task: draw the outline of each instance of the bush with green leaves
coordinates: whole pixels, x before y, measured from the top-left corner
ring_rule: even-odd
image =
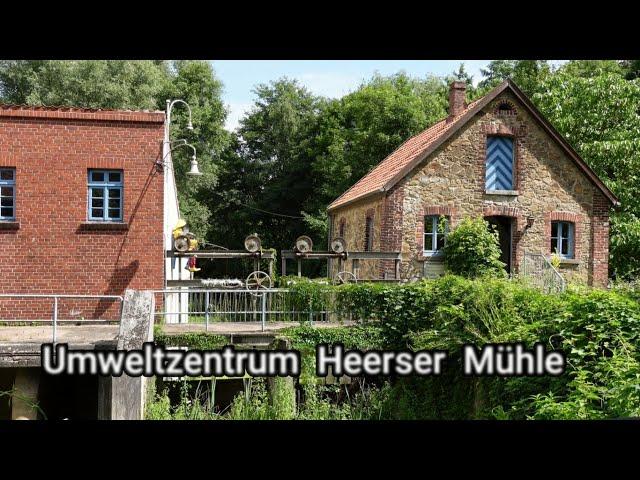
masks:
[[[501,252],[498,234],[495,230],[491,229],[489,223],[482,218],[471,218],[467,217],[452,231],[447,235],[444,247],[445,261],[447,268],[451,273],[470,278],[481,276],[505,276],[505,264],[500,260]]]

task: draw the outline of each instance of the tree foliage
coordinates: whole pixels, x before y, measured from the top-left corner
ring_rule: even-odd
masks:
[[[179,98],[187,101],[192,108],[194,131],[187,131],[186,111],[179,104],[172,112],[172,139],[185,138],[196,147],[200,166],[205,175],[197,180],[189,179],[183,174],[188,170],[191,153],[185,149],[177,149],[173,154],[182,212],[189,221],[192,230],[201,236],[206,236],[210,229],[212,218],[207,202],[208,192],[216,188],[216,166],[218,158],[229,142],[229,135],[223,128],[226,112],[221,100],[222,83],[216,78],[209,62],[199,61],[124,61],[116,60],[56,61],[52,60],[24,61],[0,61],[0,102],[19,104],[61,106],[76,106],[90,108],[165,110],[165,100]]]
[[[242,118],[239,132],[230,133],[223,129],[226,112],[221,99],[222,87],[209,62],[197,61],[0,61],[0,102],[39,105],[72,105],[96,108],[163,109],[167,98],[181,98],[189,102],[193,111],[195,131],[186,130],[186,110],[179,105],[173,110],[172,139],[185,138],[196,146],[203,176],[195,179],[184,176],[189,167],[190,151],[178,148],[174,153],[181,209],[200,238],[237,249],[246,234],[258,232],[269,247],[288,248],[298,234],[309,233],[318,245],[325,245],[327,232],[326,206],[410,137],[447,115],[449,81],[462,80],[468,84],[467,99],[472,100],[508,77],[514,80],[621,200],[622,207],[613,214],[611,228],[611,271],[626,279],[640,273],[640,143],[640,60],[576,60],[557,65],[544,60],[497,60],[489,63],[476,87],[462,63],[457,71],[445,77],[414,78],[402,72],[389,76],[375,75],[339,100],[318,97],[293,80],[283,79],[256,87],[254,107]]]
[[[154,109],[159,107],[159,96],[170,82],[167,63],[160,61],[128,61],[106,60],[66,61],[37,60],[27,61],[0,61],[0,96],[3,102],[17,104],[63,106],[79,106],[89,108],[135,109]]]
[[[505,264],[500,260],[501,252],[498,233],[490,228],[489,223],[481,217],[477,218],[467,218],[463,219],[455,229],[447,234],[444,248],[445,262],[448,270],[452,273],[466,277],[473,278],[480,276],[505,276]]]
[[[533,99],[542,112],[620,199],[622,207],[612,213],[611,230],[611,270],[624,278],[640,273],[640,151],[640,79],[626,80],[621,73],[605,73],[592,76],[578,77],[570,73],[572,69],[564,69],[543,82],[541,93],[534,94]]]

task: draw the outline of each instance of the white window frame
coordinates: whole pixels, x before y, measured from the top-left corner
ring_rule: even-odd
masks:
[[[441,215],[425,215],[423,218],[423,256],[432,256],[441,253],[441,249],[437,249],[437,235],[444,235],[446,239],[446,233],[448,232],[449,222],[449,218],[445,216],[445,230],[442,234],[437,232],[440,221]],[[432,232],[428,233],[425,229],[428,220],[432,225]],[[427,237],[430,237],[430,249],[425,248],[428,246]]]

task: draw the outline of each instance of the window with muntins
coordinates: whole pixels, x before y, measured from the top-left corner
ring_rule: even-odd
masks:
[[[440,215],[424,216],[424,245],[423,249],[425,254],[433,254],[441,250],[444,245],[445,236],[448,226],[448,220],[445,216],[443,225],[440,222]]]
[[[552,222],[551,227],[551,252],[555,253],[564,258],[574,258],[574,224],[570,222]]]
[[[513,190],[513,174],[514,154],[513,141],[512,137],[496,136],[487,137],[486,154],[486,166],[485,187],[487,191],[504,190]]]
[[[123,172],[118,170],[89,170],[88,187],[88,220],[95,221],[114,222],[123,220]]]
[[[14,168],[0,168],[0,221],[10,221],[15,220],[15,207],[16,191],[15,178],[16,176]]]

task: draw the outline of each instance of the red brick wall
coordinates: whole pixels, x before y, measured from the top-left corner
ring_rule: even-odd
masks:
[[[380,251],[401,251],[402,244],[403,211],[404,189],[400,186],[393,189],[385,196],[383,206],[383,213],[380,231]],[[395,278],[395,262],[392,260],[382,260],[380,263],[380,278]]]
[[[157,112],[86,112],[74,110],[19,109],[0,106],[0,167],[15,167],[16,174],[16,225],[0,225],[0,293],[123,294],[125,289],[158,289],[163,287],[163,177],[155,170],[154,162],[161,157],[164,115]],[[87,170],[94,169],[121,169],[124,173],[124,225],[116,227],[87,225]],[[112,317],[119,307],[113,302],[67,302],[60,309],[73,317]],[[22,300],[22,318],[50,313],[51,302]],[[0,301],[0,320],[7,318],[8,301]]]
[[[591,275],[593,285],[598,286],[606,286],[608,282],[609,235],[609,220],[610,204],[601,192],[594,192],[593,206],[592,229]]]

